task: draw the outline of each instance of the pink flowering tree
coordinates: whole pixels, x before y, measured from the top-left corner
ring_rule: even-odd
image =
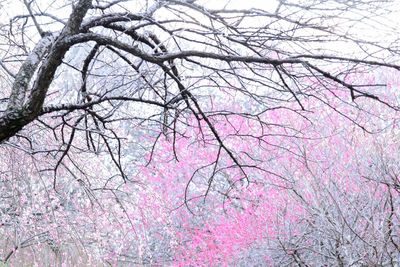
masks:
[[[173,0],[168,1],[82,0],[49,2],[32,0],[14,1],[1,1],[0,41],[0,187],[2,198],[0,209],[1,262],[15,266],[57,264],[61,266],[101,265],[244,266],[352,266],[394,266],[400,251],[399,228],[399,98],[399,55],[396,19],[400,8],[394,1],[270,1],[259,6],[236,1]]]

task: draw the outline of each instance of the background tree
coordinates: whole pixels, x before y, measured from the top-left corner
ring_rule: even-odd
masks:
[[[6,245],[2,260],[9,261],[24,248],[41,243],[44,253],[50,248],[61,263],[79,264],[73,260],[92,261],[194,265],[213,265],[255,261],[272,265],[292,264],[311,266],[324,261],[327,265],[375,264],[392,265],[399,250],[398,215],[399,175],[397,165],[399,96],[398,89],[399,54],[397,17],[399,7],[397,1],[277,1],[273,3],[243,7],[242,1],[123,1],[0,1],[2,8],[0,66],[1,73],[0,112],[1,188],[4,198],[1,216]]]

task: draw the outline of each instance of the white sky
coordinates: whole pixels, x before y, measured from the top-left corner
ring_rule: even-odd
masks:
[[[273,12],[276,8],[278,4],[278,0],[203,0],[198,3],[202,4],[207,7],[211,8],[220,9],[224,8],[227,4],[229,5],[229,9],[248,9],[252,8],[261,9]]]

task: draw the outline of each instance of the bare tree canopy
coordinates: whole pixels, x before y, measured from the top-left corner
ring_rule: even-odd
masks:
[[[321,88],[335,83],[349,92],[341,97],[354,107],[366,97],[398,110],[397,103],[388,102],[360,81],[349,81],[345,78],[356,71],[367,72],[380,67],[399,69],[396,29],[380,18],[387,14],[394,3],[375,1],[311,1],[299,2],[281,1],[274,10],[250,9],[246,10],[209,8],[193,1],[157,1],[152,4],[145,1],[141,4],[127,1],[79,1],[72,5],[50,6],[47,2],[24,1],[26,8],[11,18],[10,24],[2,26],[2,43],[10,48],[3,48],[2,57],[3,80],[10,88],[3,91],[3,104],[6,108],[1,111],[0,130],[2,142],[13,136],[30,123],[47,116],[83,116],[90,110],[93,118],[104,119],[104,123],[117,117],[119,104],[125,102],[137,102],[169,111],[186,109],[207,122],[207,116],[203,113],[211,109],[201,102],[199,87],[208,86],[210,91],[228,90],[258,103],[259,111],[280,106],[285,102],[296,101],[300,110],[306,110],[305,103],[311,98],[319,98]],[[69,72],[75,84],[69,88],[59,88],[58,73]],[[101,77],[95,72],[99,68],[119,70],[120,75]],[[315,85],[306,84],[302,81],[307,77],[315,80]],[[4,10],[11,8],[11,4],[3,0]],[[376,36],[369,31],[376,31],[384,31]],[[71,13],[67,19],[58,15]],[[370,29],[362,29],[366,24]]]

